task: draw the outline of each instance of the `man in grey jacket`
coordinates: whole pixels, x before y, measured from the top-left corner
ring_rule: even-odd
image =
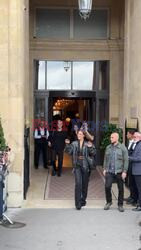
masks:
[[[128,168],[128,152],[124,144],[119,143],[119,134],[115,132],[111,134],[110,141],[111,139],[111,144],[107,146],[105,153],[104,160],[104,169],[103,173],[105,177],[105,188],[106,202],[107,202],[104,208],[104,210],[109,210],[111,205],[112,205],[112,197],[111,190],[113,181],[116,180],[118,188],[118,209],[120,212],[124,212],[123,204],[124,188],[123,181],[125,180]]]
[[[141,211],[141,133],[137,132],[135,132],[134,135],[134,142],[135,144],[134,149],[131,156],[129,156],[129,161],[131,162],[132,166],[132,174],[134,177],[138,192],[138,200],[139,198],[138,203],[139,203],[136,208],[132,209],[134,211]]]

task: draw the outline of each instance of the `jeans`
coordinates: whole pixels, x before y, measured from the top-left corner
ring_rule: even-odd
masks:
[[[121,173],[115,174],[110,173],[106,173],[105,180],[105,191],[106,199],[107,203],[111,203],[112,201],[112,195],[111,190],[113,181],[116,180],[118,189],[118,206],[122,206],[123,204],[124,188],[123,182],[122,178]]]

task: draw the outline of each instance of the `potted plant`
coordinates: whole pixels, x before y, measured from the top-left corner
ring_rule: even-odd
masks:
[[[103,134],[101,142],[100,147],[101,150],[105,151],[106,147],[111,143],[110,140],[110,136],[113,132],[117,132],[119,135],[119,142],[121,142],[122,144],[123,140],[123,133],[122,129],[117,127],[117,125],[113,124],[106,124],[105,126],[104,124],[103,131],[104,131]]]

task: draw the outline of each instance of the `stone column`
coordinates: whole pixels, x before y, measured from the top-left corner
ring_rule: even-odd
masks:
[[[26,127],[29,127],[31,122],[30,115],[31,98],[29,97],[31,96],[29,80],[29,0],[24,0],[24,52],[25,50],[24,55],[25,62],[24,60],[25,66],[24,70],[25,72],[25,90],[25,121]]]
[[[124,118],[132,119],[137,118],[139,119],[139,128],[141,131],[141,75],[141,22],[141,1],[139,0],[126,0],[125,3],[125,47],[124,60],[125,58],[124,65]]]
[[[7,122],[8,116],[8,77],[9,79],[8,72],[9,63],[8,60],[8,14],[9,16],[8,9],[8,0],[2,0],[0,3],[0,45],[0,53],[1,57],[0,64],[0,116],[2,119],[2,126],[4,127],[4,131],[7,135],[8,131],[8,120]]]
[[[0,32],[0,48],[1,58],[0,67],[1,71],[0,78],[0,84],[3,90],[4,91],[0,91],[1,98],[0,99],[0,113],[4,129],[6,139],[8,144],[11,148],[13,153],[14,159],[13,163],[11,167],[9,176],[8,180],[9,198],[8,197],[9,206],[21,206],[23,198],[23,177],[24,155],[24,135],[25,113],[25,80],[27,79],[26,75],[25,58],[29,56],[26,53],[26,48],[27,48],[25,40],[25,0],[1,0],[0,5]]]

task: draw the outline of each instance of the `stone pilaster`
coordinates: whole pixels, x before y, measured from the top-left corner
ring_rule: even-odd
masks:
[[[141,96],[141,48],[140,44],[141,38],[141,1],[139,0],[126,0],[125,3],[125,52],[124,56],[125,60],[124,67],[124,118],[132,119],[137,118],[139,119],[139,128],[141,131],[141,106],[140,102]]]
[[[23,198],[23,175],[24,153],[24,134],[25,112],[24,102],[25,96],[25,79],[26,81],[25,72],[25,58],[26,54],[25,31],[25,0],[1,0],[0,7],[1,16],[0,21],[0,51],[1,55],[0,76],[0,85],[3,90],[4,91],[0,91],[0,115],[2,119],[6,139],[8,144],[11,148],[14,156],[14,160],[10,170],[10,174],[8,178],[9,196],[8,202],[10,206],[20,206],[22,202]]]

